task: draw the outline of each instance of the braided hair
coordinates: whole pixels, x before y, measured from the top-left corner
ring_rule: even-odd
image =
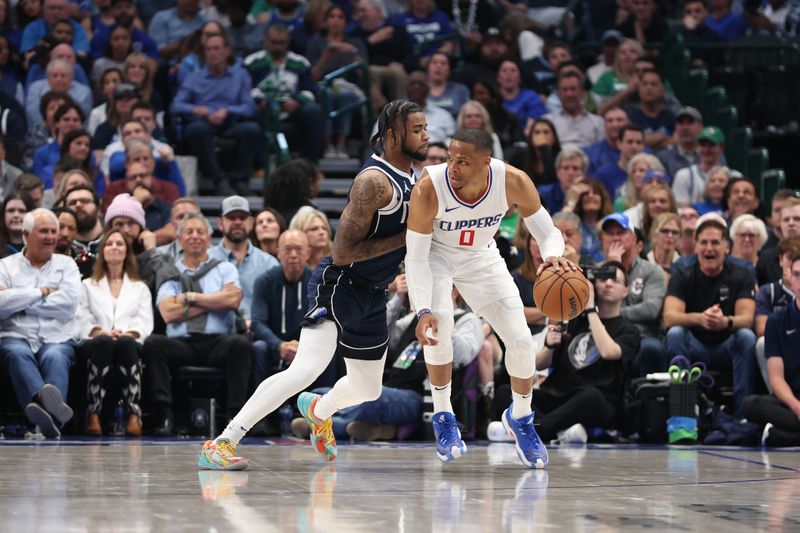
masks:
[[[404,99],[398,99],[390,102],[384,106],[379,115],[377,131],[370,140],[373,147],[377,153],[382,153],[384,150],[383,146],[386,139],[387,132],[391,129],[397,131],[400,124],[404,125],[409,115],[413,113],[423,113],[424,111],[422,107],[415,103]]]

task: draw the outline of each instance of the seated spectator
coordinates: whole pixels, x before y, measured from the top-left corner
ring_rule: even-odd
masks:
[[[410,44],[414,49],[414,54],[420,57],[422,64],[434,51],[440,51],[451,55],[455,50],[455,43],[451,40],[445,40],[437,39],[452,34],[453,30],[446,14],[437,10],[434,0],[409,0],[407,12],[390,17],[390,22],[394,25],[404,26],[408,35]]]
[[[91,254],[96,255],[99,242],[102,236],[103,230],[100,218],[99,199],[93,188],[86,185],[78,185],[67,191],[64,196],[64,205],[72,209],[77,214],[77,232],[74,243]]]
[[[123,76],[121,68],[110,67],[104,70],[95,84],[95,99],[100,101],[101,103],[93,108],[89,116],[87,129],[93,137],[99,125],[106,121],[107,117],[108,109],[117,85],[122,84]]]
[[[683,3],[683,12],[682,25],[679,32],[682,37],[684,42],[688,44],[701,43],[713,43],[722,42],[721,36],[707,25],[708,11],[705,0],[688,0]],[[711,63],[712,54],[702,53],[705,51],[698,51],[694,56],[694,66]]]
[[[193,32],[199,29],[205,20],[199,13],[199,0],[180,0],[175,7],[156,12],[150,21],[147,33],[156,44],[161,59],[169,60],[179,55],[182,46],[187,38],[191,36]]]
[[[311,161],[318,161],[323,155],[323,130],[320,126],[324,119],[321,106],[316,101],[317,86],[311,75],[311,66],[306,58],[289,50],[290,36],[288,28],[280,24],[275,24],[270,26],[265,35],[265,49],[247,56],[243,63],[249,72],[255,85],[252,94],[257,104],[268,111],[268,115],[272,128],[277,124],[282,131],[286,131],[285,125],[291,125],[287,132],[289,147]]]
[[[732,244],[730,255],[751,263],[755,268],[761,248],[767,239],[767,233],[765,224],[761,220],[750,214],[744,214],[734,219],[730,226],[730,237]]]
[[[599,221],[612,212],[612,204],[609,196],[604,186],[600,181],[593,179],[584,179],[570,187],[562,211],[575,213],[581,219],[581,229],[583,240],[580,250],[580,255],[589,257],[595,262],[599,262],[605,259],[599,239],[597,225]]]
[[[522,60],[521,70],[526,78],[532,78],[526,84],[541,94],[551,94],[555,91],[559,65],[573,61],[573,56],[570,47],[566,42],[558,40],[552,40],[545,46],[540,55],[537,50],[534,56],[529,59],[525,57],[522,48],[519,52]],[[517,47],[521,42],[520,37],[517,41]]]
[[[129,436],[141,437],[141,345],[153,329],[153,315],[151,294],[146,284],[139,280],[133,251],[120,231],[112,229],[102,239],[92,277],[83,281],[79,307],[76,318],[80,323],[80,349],[88,360],[87,415],[85,431],[90,436],[102,436],[101,417],[104,398],[121,396],[127,419],[124,433]]]
[[[700,163],[700,154],[698,137],[703,129],[703,117],[697,109],[688,106],[681,109],[676,116],[675,127],[675,137],[676,141],[656,154],[670,176],[674,176],[680,169]]]
[[[714,126],[708,126],[703,128],[698,136],[700,158],[698,163],[692,165],[679,170],[674,176],[674,194],[679,205],[687,205],[701,202],[705,191],[706,173],[714,167],[722,165],[722,155],[724,151],[724,135],[720,129]]]
[[[63,60],[56,59],[47,64],[46,78],[32,83],[27,92],[26,101],[26,117],[28,128],[34,127],[41,123],[44,119],[40,112],[39,104],[43,95],[50,91],[59,91],[68,93],[73,100],[80,106],[83,116],[88,115],[92,108],[92,93],[89,87],[73,80],[74,66]]]
[[[81,25],[70,17],[68,0],[43,0],[42,18],[33,21],[24,27],[19,49],[20,53],[25,54],[25,60],[29,59],[40,39],[51,34],[52,29],[56,22],[67,19],[73,31],[72,47],[78,55],[87,56],[89,51],[89,43],[86,33]]]
[[[576,148],[563,148],[556,158],[555,162],[557,181],[539,188],[539,194],[543,204],[550,213],[554,214],[562,210],[566,196],[575,184],[586,178],[586,170],[588,166],[588,159],[582,151]],[[573,197],[573,208],[576,204],[578,197]]]
[[[635,69],[636,61],[645,54],[641,44],[633,39],[625,39],[616,49],[613,69],[607,71],[600,77],[592,88],[591,92],[598,106],[598,113],[604,116],[607,111],[627,103],[628,99],[637,92],[639,79]]]
[[[6,149],[6,139],[0,134],[0,197],[5,198],[10,192],[14,190],[14,185],[19,176],[23,174],[22,170],[8,162],[6,158],[7,154]]]
[[[628,123],[628,116],[626,111],[618,107],[611,107],[603,114],[605,138],[586,147],[583,150],[589,159],[589,174],[594,175],[595,171],[604,166],[615,163],[619,160],[620,152],[618,145],[619,130]]]
[[[92,182],[88,176],[84,171],[77,168],[73,168],[60,172],[59,169],[65,162],[69,162],[70,157],[63,159],[56,167],[54,171],[54,187],[52,191],[46,191],[46,193],[51,192],[54,206],[65,206],[64,197],[66,193],[79,185],[84,185],[93,188]]]
[[[566,250],[573,250],[577,258],[574,262],[583,265],[590,265],[595,262],[591,257],[579,254],[583,244],[583,236],[581,219],[575,213],[566,211],[560,211],[552,215],[553,222],[556,227],[561,233],[567,247]]]
[[[594,87],[597,85],[601,77],[607,72],[614,70],[617,51],[619,47],[625,39],[623,35],[617,30],[611,29],[603,32],[600,41],[602,46],[601,55],[597,57],[596,63],[587,69],[587,76]]]
[[[645,145],[655,150],[663,149],[671,142],[675,124],[675,117],[673,113],[665,104],[665,87],[662,75],[656,69],[646,69],[640,75],[638,87],[639,104],[628,109],[628,114],[631,121],[643,127],[645,134]]]
[[[755,183],[744,177],[738,171],[731,171],[732,177],[725,186],[723,207],[725,210],[724,216],[728,223],[732,223],[740,216],[746,214],[754,215],[756,218],[760,218],[760,202]],[[765,238],[762,245],[766,242]]]
[[[354,7],[354,18],[358,25],[350,31],[350,35],[358,38],[365,43],[368,56],[370,60],[369,75],[371,86],[371,98],[374,112],[381,110],[386,103],[404,97],[408,80],[407,73],[413,66],[413,48],[404,26],[391,23],[388,18],[386,8],[382,0],[359,0]]]
[[[747,23],[740,15],[732,11],[733,0],[711,0],[709,4],[711,12],[706,19],[707,26],[721,36],[724,41],[732,42],[740,39],[747,28]]]
[[[60,161],[68,157],[79,163],[79,168],[87,174],[95,188],[100,193],[104,192],[105,185],[105,180],[102,174],[97,168],[93,153],[91,151],[91,137],[87,131],[82,129],[70,131],[64,135],[60,145]],[[46,167],[41,173],[40,178],[51,185],[49,188],[54,188],[54,177],[49,167]],[[52,170],[54,173],[54,166]]]
[[[255,278],[252,291],[251,329],[255,340],[251,384],[254,388],[277,370],[282,369],[290,365],[297,351],[301,325],[306,309],[306,295],[312,271],[306,266],[311,250],[305,233],[297,229],[289,229],[281,234],[278,246],[278,257],[279,263],[264,271]],[[323,383],[332,384],[335,380],[335,363],[324,374]]]
[[[424,72],[418,71],[414,71],[409,76],[409,80],[407,90],[408,100],[417,104],[423,108],[427,123],[427,132],[429,136],[429,142],[441,142],[446,144],[455,132],[455,121],[451,115],[445,110],[427,102],[427,97],[429,90],[427,76]]]
[[[111,31],[107,46],[101,57],[95,59],[93,65],[91,75],[92,82],[96,84],[100,81],[103,74],[110,69],[123,70],[125,59],[133,52],[131,30],[122,26],[116,26]]]
[[[548,442],[560,436],[564,438],[564,432],[583,434],[580,441],[586,442],[586,427],[612,428],[622,404],[623,380],[626,370],[632,363],[639,345],[640,335],[635,326],[621,314],[622,302],[629,291],[624,266],[611,260],[604,265],[615,269],[615,278],[597,279],[590,287],[590,294],[585,313],[567,324],[549,324],[544,346],[536,355],[536,369],[551,368],[550,374],[532,399],[538,422],[537,431],[542,440]],[[586,366],[578,367],[574,361],[585,361]],[[590,363],[590,353],[597,355]],[[588,348],[587,343],[592,344],[593,350]],[[577,423],[583,427],[574,428]]]
[[[35,126],[29,127],[25,136],[25,153],[22,166],[25,168],[31,168],[33,164],[33,158],[37,149],[51,142],[53,137],[57,136],[55,120],[55,113],[63,104],[72,102],[71,97],[65,92],[52,91],[43,95],[39,103],[40,112],[44,118],[43,122]]]
[[[756,267],[757,281],[760,286],[780,280],[783,273],[779,263],[779,255],[776,248],[772,248],[763,252],[759,258]],[[800,198],[793,197],[786,199],[780,215],[780,230],[782,238],[791,238],[800,237]]]
[[[330,224],[326,215],[321,211],[309,206],[300,209],[290,221],[289,228],[298,229],[306,233],[311,251],[307,264],[312,269],[316,268],[323,258],[330,255],[332,245],[331,230]]]
[[[319,35],[325,31],[325,14],[327,10],[332,4],[331,0],[309,0],[302,9],[302,23],[294,25],[290,24],[285,24],[291,31],[291,50],[299,54],[305,56],[309,40],[315,35]]]
[[[141,21],[138,16],[136,3],[131,0],[113,0],[108,13],[113,17],[113,23],[95,25],[90,44],[92,58],[96,60],[106,55],[109,47],[114,48],[114,31],[118,28],[128,29],[132,49],[145,53],[152,60],[156,62],[159,58],[159,52],[155,41],[143,30]]]
[[[187,214],[191,212],[200,212],[199,206],[194,199],[187,197],[179,197],[172,203],[170,224],[176,236],[180,223]],[[170,257],[174,263],[182,258],[183,252],[179,241],[177,238],[167,244],[162,245],[158,247],[158,251]]]
[[[281,234],[286,230],[287,226],[286,222],[282,215],[276,210],[270,207],[266,207],[256,214],[252,230],[249,237],[252,244],[262,251],[277,258],[278,244],[278,240]]]
[[[0,261],[0,326],[0,356],[3,360],[2,367],[8,371],[19,405],[23,408],[29,421],[37,426],[46,438],[60,437],[60,427],[72,418],[73,410],[63,401],[67,396],[70,367],[74,360],[74,338],[77,333],[77,323],[74,319],[80,296],[80,278],[77,266],[71,258],[53,253],[58,229],[58,221],[53,213],[45,209],[37,209],[27,213],[23,221],[23,233],[26,243],[24,251],[4,258]]]
[[[526,172],[537,187],[556,182],[556,174],[554,161],[562,149],[554,125],[548,119],[542,118],[535,121],[531,127],[526,146],[523,151],[518,150],[512,151],[511,163]]]
[[[180,192],[182,187],[185,191],[185,186],[179,169],[172,170],[173,164],[176,168],[174,151],[170,145],[153,138],[151,133],[141,120],[131,118],[126,120],[121,124],[120,131],[121,135],[119,139],[109,144],[103,152],[103,156],[100,162],[100,170],[111,181],[119,180],[124,178],[125,162],[125,147],[132,139],[138,139],[151,146],[152,154],[156,164],[154,171],[163,176],[168,177],[180,178],[179,183],[174,183]]]
[[[586,111],[583,104],[585,96],[582,76],[574,72],[567,71],[560,76],[558,82],[558,96],[562,104],[562,111],[550,113],[544,117],[551,120],[555,126],[562,146],[574,145],[581,148],[602,140],[604,123],[603,119]]]
[[[436,142],[434,143],[429,143],[428,147],[427,158],[419,165],[423,168],[430,165],[445,163],[447,160],[447,147],[444,143]]]
[[[61,144],[68,132],[79,130],[84,119],[83,110],[76,104],[69,102],[61,105],[53,116],[55,139],[35,150],[32,169],[33,173],[42,178],[46,189],[53,189],[53,168],[61,157]]]
[[[664,324],[667,329],[666,344],[668,356],[685,355],[692,361],[705,363],[710,370],[733,370],[733,407],[737,416],[741,416],[743,400],[753,392],[755,375],[757,371],[754,354],[756,338],[751,328],[755,309],[753,275],[742,267],[725,261],[727,242],[727,229],[723,223],[713,219],[702,222],[696,231],[696,246],[697,262],[693,265],[677,269],[670,278],[663,313]]]
[[[628,16],[624,22],[618,25],[619,31],[626,37],[636,40],[643,45],[648,44],[650,45],[662,42],[670,32],[670,28],[666,21],[656,12],[657,4],[654,0],[636,0],[632,2],[632,14]]]
[[[429,89],[428,101],[450,112],[454,119],[459,113],[461,108],[470,98],[470,91],[465,85],[450,80],[451,68],[449,55],[436,51],[430,58],[427,69]]]
[[[694,254],[695,246],[695,232],[696,224],[700,214],[691,206],[678,207],[677,213],[680,219],[680,225],[681,233],[677,251],[682,256],[689,256]]]
[[[724,210],[723,205],[728,184],[731,178],[731,171],[728,167],[722,166],[718,166],[708,170],[703,201],[693,204],[692,207],[701,215],[712,212],[722,214]]]
[[[97,126],[92,141],[92,150],[94,151],[96,160],[102,160],[103,152],[107,146],[113,142],[120,135],[118,130],[124,120],[130,118],[133,106],[139,101],[140,91],[130,83],[124,82],[118,84],[114,90],[113,96],[109,102],[106,120]]]
[[[172,103],[172,112],[184,122],[183,137],[193,154],[198,156],[198,166],[203,176],[216,181],[216,194],[229,196],[236,191],[249,195],[248,180],[253,170],[254,157],[261,142],[261,129],[252,119],[256,109],[251,93],[252,84],[248,72],[240,67],[229,67],[226,61],[231,48],[223,36],[210,36],[204,45],[206,65],[203,69],[188,76],[180,88]],[[213,142],[215,136],[235,140],[237,155],[226,174],[218,162]]]
[[[644,197],[647,190],[655,184],[662,184],[667,187],[671,187],[671,179],[664,171],[660,161],[650,154],[642,153],[632,157],[628,165],[628,178],[614,204],[615,211],[623,211],[629,219],[635,228],[641,228],[644,215]]]
[[[88,87],[90,86],[90,82],[82,66],[77,63],[76,55],[71,45],[66,42],[53,41],[53,45],[49,52],[40,57],[34,56],[31,60],[25,81],[25,90],[28,91],[33,83],[45,79],[46,75],[45,69],[48,63],[56,59],[65,61],[74,67],[73,76],[75,81]],[[59,21],[57,25],[66,24],[66,21]]]
[[[503,100],[496,83],[493,79],[483,79],[474,83],[472,87],[472,98],[482,104],[487,110],[491,119],[492,125],[495,132],[498,136],[504,151],[510,151],[516,142],[523,141],[524,137],[518,120],[515,115],[504,108],[502,104]]]
[[[12,192],[5,197],[2,203],[2,220],[0,220],[0,257],[5,257],[21,252],[24,246],[23,231],[23,222],[25,214],[34,209],[33,203],[29,197],[15,192]]]
[[[316,165],[306,160],[296,159],[283,164],[270,174],[267,183],[265,194],[265,206],[274,208],[281,213],[285,221],[290,221],[301,207],[306,206],[314,207],[313,198],[317,196],[320,189],[319,182],[324,176]]]
[[[156,234],[157,244],[165,244],[174,239],[175,235],[169,223],[171,215],[171,205],[154,194],[154,184],[155,179],[147,166],[141,163],[131,162],[127,167],[125,182],[127,192],[141,204],[145,213],[145,227]]]
[[[129,164],[136,163],[143,164],[154,178],[152,191],[155,196],[170,204],[181,195],[179,186],[184,183],[178,167],[176,161],[157,160],[153,155],[151,142],[142,139],[132,138],[126,144],[124,156],[125,170]],[[107,206],[116,194],[128,190],[124,173],[122,179],[115,180],[109,183],[103,197],[103,205]],[[116,153],[111,159],[116,160]],[[113,161],[115,167],[117,162]]]
[[[777,281],[759,287],[756,296],[756,306],[754,330],[758,338],[756,346],[756,358],[764,381],[771,394],[773,391],[769,382],[767,363],[765,357],[765,334],[768,317],[777,311],[791,305],[796,296],[791,287],[791,258],[800,253],[800,238],[787,238],[780,241],[777,248],[779,254],[782,273],[782,278]]]
[[[253,5],[250,14],[260,23],[265,23],[269,26],[281,24],[292,30],[303,22],[303,6],[299,0],[276,0],[270,4],[263,0],[256,0]]]
[[[637,374],[642,375],[649,373],[663,371],[667,365],[661,327],[661,312],[666,289],[664,278],[658,266],[639,257],[634,228],[626,216],[620,213],[614,213],[603,218],[600,224],[602,249],[604,255],[609,261],[621,263],[625,267],[628,291],[622,302],[621,316],[637,327],[641,335],[641,342],[633,366]]]
[[[326,75],[354,62],[369,63],[365,43],[359,39],[344,34],[348,22],[345,10],[340,6],[333,4],[325,11],[325,33],[311,38],[307,44],[306,56],[311,66],[311,76],[315,82],[319,82]],[[347,112],[339,117],[326,120],[325,158],[348,158],[346,147],[346,139],[349,134],[352,121],[352,112]],[[331,90],[326,92],[329,103],[329,109],[334,110],[341,109],[356,102],[362,93],[360,86],[361,80],[358,73],[354,72],[333,82]]]
[[[659,179],[651,174],[652,178],[647,181],[648,185],[643,188],[642,201],[643,207],[641,223],[641,229],[644,235],[649,235],[651,231],[654,220],[661,214],[670,212],[677,213],[677,206],[668,181],[664,179]]]
[[[677,250],[677,247],[681,233],[681,220],[677,213],[667,212],[659,215],[654,219],[648,239],[651,244],[651,248],[646,257],[648,261],[662,268],[666,282],[669,281],[671,267],[677,261],[680,256]]]
[[[182,52],[177,74],[178,85],[182,84],[188,75],[202,68],[205,62],[203,47],[207,38],[211,36],[228,35],[226,28],[221,21],[215,20],[206,20],[199,30],[195,31],[186,41],[186,46],[188,53]],[[232,50],[228,58],[229,64],[234,64],[238,66],[242,66],[241,59],[233,57]]]
[[[465,128],[475,128],[484,130],[491,135],[493,140],[492,157],[499,159],[503,159],[503,150],[498,136],[494,133],[488,112],[483,105],[474,100],[468,100],[461,105],[457,115],[456,124],[456,129]],[[432,62],[436,61],[438,55],[434,55]]]
[[[620,152],[619,160],[596,169],[594,177],[603,183],[610,197],[614,199],[626,197],[627,191],[626,181],[629,176],[628,169],[633,158],[645,150],[645,133],[641,127],[633,123],[629,123],[619,129],[617,145]]]
[[[583,80],[585,90],[584,93],[584,100],[583,104],[586,111],[593,113],[597,112],[597,104],[588,91],[589,86],[582,65],[576,61],[570,60],[560,63],[556,70],[556,76],[559,77],[564,73],[571,72],[579,75]],[[562,105],[558,96],[557,91],[553,90],[545,100],[545,105],[548,113],[556,112],[562,109]]]
[[[547,109],[538,94],[534,90],[521,87],[521,75],[519,65],[513,61],[505,60],[500,65],[498,72],[497,80],[505,109],[514,114],[523,128],[523,133],[528,134],[534,120],[539,119],[547,113]]]
[[[534,238],[528,233],[525,239],[526,245],[522,251],[523,258],[521,266],[511,273],[520,295],[524,307],[524,311],[527,323],[532,335],[541,331],[547,322],[547,318],[541,310],[539,310],[533,298],[533,287],[536,281],[536,272],[539,266],[543,262],[538,244]]]
[[[171,375],[173,370],[184,365],[205,365],[225,369],[227,373],[227,413],[231,417],[243,406],[247,396],[251,364],[251,345],[245,336],[235,334],[235,316],[242,297],[236,268],[228,263],[210,259],[207,252],[211,237],[208,221],[200,213],[188,213],[182,222],[178,233],[184,253],[183,258],[176,263],[178,273],[160,285],[157,298],[158,309],[167,325],[167,336],[152,335],[145,340],[143,355],[145,382],[149,384],[145,391],[154,410],[154,419],[151,432],[156,435],[170,435],[173,431],[172,396]]]
[[[42,207],[44,202],[44,193],[42,181],[32,173],[21,173],[14,181],[11,189],[12,191],[28,197],[31,201],[34,208]],[[0,147],[2,146],[0,142]]]
[[[164,107],[159,94],[153,87],[155,71],[151,61],[146,55],[140,52],[133,52],[127,56],[122,68],[124,77],[127,83],[131,84],[139,91],[141,101],[148,103],[153,106],[156,110],[163,111]]]
[[[240,311],[246,320],[250,320],[253,294],[253,285],[258,275],[278,265],[278,260],[253,245],[248,238],[253,226],[253,218],[251,214],[248,200],[240,196],[230,196],[223,200],[221,209],[222,215],[219,222],[219,228],[223,237],[217,245],[210,248],[208,254],[213,259],[233,264],[239,272],[239,281],[243,294]]]
[[[73,242],[77,231],[77,217],[72,209],[65,207],[57,207],[53,209],[53,213],[57,216],[59,224],[59,231],[55,247],[55,253],[71,257],[78,266],[80,274],[82,280],[91,276],[92,270],[94,263],[94,256],[90,256],[86,251],[75,246]]]
[[[800,191],[792,189],[785,188],[777,191],[772,198],[770,214],[764,220],[768,227],[769,239],[762,248],[762,253],[775,248],[782,237],[780,225],[781,219],[781,212],[786,202],[790,198],[800,198]]]
[[[777,311],[767,319],[765,334],[765,348],[764,353],[767,359],[768,375],[773,394],[768,396],[750,396],[745,399],[742,413],[749,421],[765,426],[761,444],[769,446],[795,446],[800,444],[800,386],[798,379],[800,375],[797,360],[800,355],[800,345],[797,330],[800,325],[800,299],[796,298],[794,302]],[[800,253],[791,257],[790,276],[790,287],[795,294],[800,293]]]

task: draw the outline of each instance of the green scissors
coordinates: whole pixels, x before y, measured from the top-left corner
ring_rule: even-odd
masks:
[[[687,370],[683,369],[676,365],[669,366],[668,372],[672,383],[675,384],[680,384],[682,383],[689,384],[697,382],[702,373],[702,369],[695,366]]]

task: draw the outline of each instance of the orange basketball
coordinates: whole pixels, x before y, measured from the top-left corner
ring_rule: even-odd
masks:
[[[557,273],[552,266],[543,270],[537,279],[533,289],[534,303],[551,321],[560,321],[573,319],[583,312],[586,306],[589,296],[588,282],[581,272],[561,269]]]

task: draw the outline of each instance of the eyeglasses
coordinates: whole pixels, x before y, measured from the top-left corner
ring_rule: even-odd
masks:
[[[665,228],[662,228],[658,231],[663,235],[667,235],[675,237],[676,237],[681,233],[677,230]]]
[[[755,240],[757,237],[757,235],[753,233],[739,233],[736,236],[746,240]]]
[[[84,205],[94,203],[94,199],[92,198],[76,198],[67,201],[67,206],[71,207],[79,204]]]

